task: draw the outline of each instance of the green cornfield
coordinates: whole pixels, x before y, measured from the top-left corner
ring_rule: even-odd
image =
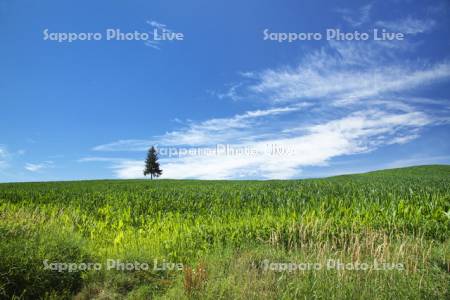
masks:
[[[0,299],[292,299],[450,299],[450,166],[422,166],[319,179],[267,181],[123,180],[113,180],[31,183],[0,183]],[[44,263],[103,264],[110,259],[125,262],[147,262],[151,267],[147,270],[87,269],[72,271],[48,269]],[[323,268],[312,270],[285,270],[266,268],[267,261],[282,264],[315,263]],[[331,260],[353,264],[368,263],[369,270],[335,269],[324,267]],[[371,269],[375,261],[389,264],[402,264],[402,269]],[[171,268],[172,264],[182,264],[182,269]]]

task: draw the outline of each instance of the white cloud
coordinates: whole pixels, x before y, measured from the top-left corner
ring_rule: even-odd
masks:
[[[273,135],[269,138],[258,141],[248,142],[234,142],[230,146],[236,149],[252,149],[256,152],[232,154],[223,153],[199,156],[191,155],[176,157],[162,158],[163,178],[188,178],[211,179],[248,178],[292,178],[299,175],[302,167],[309,166],[325,166],[333,157],[369,152],[388,144],[402,144],[417,138],[422,127],[433,124],[433,119],[424,113],[418,111],[396,112],[385,112],[380,109],[372,109],[363,111],[358,111],[346,116],[329,121],[310,125],[297,132],[293,131],[289,136]],[[143,160],[93,157],[81,161],[104,161],[109,163],[116,177],[126,179],[143,177],[142,172],[144,164]],[[276,145],[278,149],[287,149],[288,153],[276,154],[269,152],[271,145]]]
[[[357,10],[355,11],[348,9],[343,8],[335,10],[342,16],[343,20],[350,24],[350,25],[354,27],[358,27],[366,23],[370,20],[370,13],[372,9],[373,5],[373,4],[370,3],[361,7]]]
[[[174,145],[211,145],[235,140],[239,138],[248,139],[254,136],[254,130],[256,125],[261,125],[263,118],[299,111],[308,106],[308,104],[302,103],[286,107],[278,107],[266,109],[250,111],[236,115],[230,118],[214,118],[198,123],[191,123],[187,128],[169,132],[164,135],[156,137],[152,140],[143,140],[137,139],[121,140],[107,144],[95,146],[93,151],[146,151],[152,145],[163,145],[167,146]],[[252,130],[252,134],[248,133]]]
[[[0,146],[0,169],[3,169],[7,167],[8,165],[8,160],[9,154],[5,147],[1,145]]]
[[[404,34],[409,34],[413,35],[421,33],[429,32],[435,27],[436,23],[433,19],[418,19],[408,16],[408,17],[400,20],[392,21],[377,21],[375,24],[376,26],[383,27],[392,31],[406,33]]]
[[[224,92],[220,92],[210,91],[211,94],[218,97],[220,99],[224,99],[228,98],[234,100],[239,100],[243,99],[239,96],[238,97],[237,91],[242,84],[243,83],[238,83],[236,84],[230,84],[228,89]],[[242,74],[243,77],[246,75]]]
[[[160,33],[164,32],[168,34],[173,33],[173,31],[166,26],[168,25],[166,25],[154,20],[149,21],[147,19],[146,23],[152,27],[152,31],[148,32],[149,36],[153,37],[149,39],[145,41],[145,45],[156,50],[161,50],[160,46],[161,42],[157,40],[151,39],[154,38],[154,30],[159,31],[159,33]]]
[[[239,114],[229,118],[216,118],[198,123],[194,123],[184,130],[174,131],[170,132],[159,138],[158,144],[167,145],[210,145],[229,142],[238,139],[250,139],[255,133],[255,127],[259,126],[263,126],[264,118],[295,112],[300,110],[307,106],[304,102],[296,105],[288,107],[279,107],[262,110],[248,111],[243,114]],[[248,134],[250,130],[252,134]]]
[[[109,168],[113,170],[115,177],[122,179],[142,178],[146,177],[143,175],[144,165],[144,160],[134,160],[125,158],[113,157],[104,157],[97,156],[93,157],[83,157],[77,161],[81,163],[90,162],[100,162],[109,163]]]
[[[12,152],[8,151],[7,147],[3,145],[0,144],[0,171],[4,171],[7,169],[11,169],[11,167],[14,163],[15,158],[19,156],[23,156],[26,152],[25,150],[21,149]]]
[[[40,164],[38,164],[26,163],[25,168],[27,170],[31,172],[36,172],[42,169],[43,167],[44,169],[44,165]]]
[[[52,168],[54,165],[53,161],[45,161],[41,163],[26,163],[24,167],[27,171],[34,172],[38,172],[44,169],[48,168]]]
[[[276,68],[270,68],[257,72],[249,72],[241,73],[242,81],[233,85],[228,92],[221,93],[222,97],[228,96],[232,99],[264,99],[270,102],[275,103],[306,101],[319,101],[332,100],[342,104],[363,100],[374,97],[382,97],[394,95],[400,92],[409,91],[439,82],[450,78],[450,62],[446,60],[440,62],[432,63],[417,59],[405,59],[405,53],[413,51],[418,45],[409,40],[399,41],[329,41],[327,45],[318,50],[305,54],[297,64],[287,65]],[[435,23],[432,19],[420,20],[409,17],[401,20],[389,22],[378,21],[377,24],[386,26],[393,30],[404,31],[412,34],[429,31],[433,28]],[[365,11],[370,11],[370,4]]]
[[[148,24],[153,27],[160,29],[165,29],[167,26],[164,24],[158,22],[154,20],[150,20],[152,21],[147,21]]]
[[[116,177],[122,179],[144,178],[143,172],[144,168],[144,161],[136,160],[122,160],[124,161],[119,161],[114,163],[111,167]]]
[[[121,140],[114,142],[110,143],[96,146],[92,149],[95,151],[144,151],[146,150],[152,145],[152,141],[147,140],[133,139],[123,139],[125,140]]]
[[[267,69],[255,75],[255,82],[247,87],[249,91],[274,102],[295,102],[301,99],[318,100],[337,99],[346,103],[373,97],[382,96],[413,89],[435,83],[441,80],[450,78],[450,63],[443,62],[432,65],[407,63],[383,63],[382,48],[378,44],[368,43],[365,47],[358,43],[343,43],[339,44],[330,44],[335,52],[322,50],[317,51],[303,59],[301,63],[294,67],[284,67],[277,69]]]
[[[291,178],[299,175],[300,167],[326,165],[330,159],[338,156],[369,152],[387,144],[403,143],[405,139],[411,139],[415,138],[416,133],[409,134],[433,122],[422,112],[388,113],[378,110],[373,110],[355,112],[348,116],[308,127],[305,134],[276,138],[250,143],[235,143],[230,146],[234,149],[251,149],[255,152],[228,153],[224,152],[213,155],[195,156],[186,156],[178,158],[162,158],[163,178],[188,178],[211,179],[246,178]],[[142,178],[143,161],[122,159],[113,161],[111,166],[117,178]],[[272,153],[271,148],[274,144],[279,149],[289,150],[284,153]]]
[[[119,158],[103,157],[93,156],[95,157],[84,157],[76,161],[81,162],[112,162],[125,160],[123,158]]]

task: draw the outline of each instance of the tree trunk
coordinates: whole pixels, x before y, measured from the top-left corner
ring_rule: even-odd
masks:
[[[151,181],[153,179],[153,175],[151,173]]]

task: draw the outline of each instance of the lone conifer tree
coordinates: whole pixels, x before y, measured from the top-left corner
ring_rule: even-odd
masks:
[[[162,171],[158,162],[158,158],[156,149],[153,146],[149,149],[145,165],[144,176],[146,176],[150,173],[152,180],[155,175],[155,177],[159,177],[162,173]]]

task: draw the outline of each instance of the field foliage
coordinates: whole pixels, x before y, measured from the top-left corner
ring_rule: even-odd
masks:
[[[34,183],[0,183],[0,297],[7,299],[14,297],[26,299],[52,298],[105,299],[195,298],[202,299],[289,299],[308,298],[330,299],[450,298],[450,265],[450,166],[423,166],[320,179],[276,181],[113,180]],[[404,263],[404,271],[337,271],[273,272],[261,270],[261,262],[267,260],[278,262],[325,262],[331,258],[347,262],[381,261]],[[63,262],[103,262],[109,258],[152,263],[156,260],[183,263],[183,271],[174,270],[57,272],[43,269],[43,260]]]

